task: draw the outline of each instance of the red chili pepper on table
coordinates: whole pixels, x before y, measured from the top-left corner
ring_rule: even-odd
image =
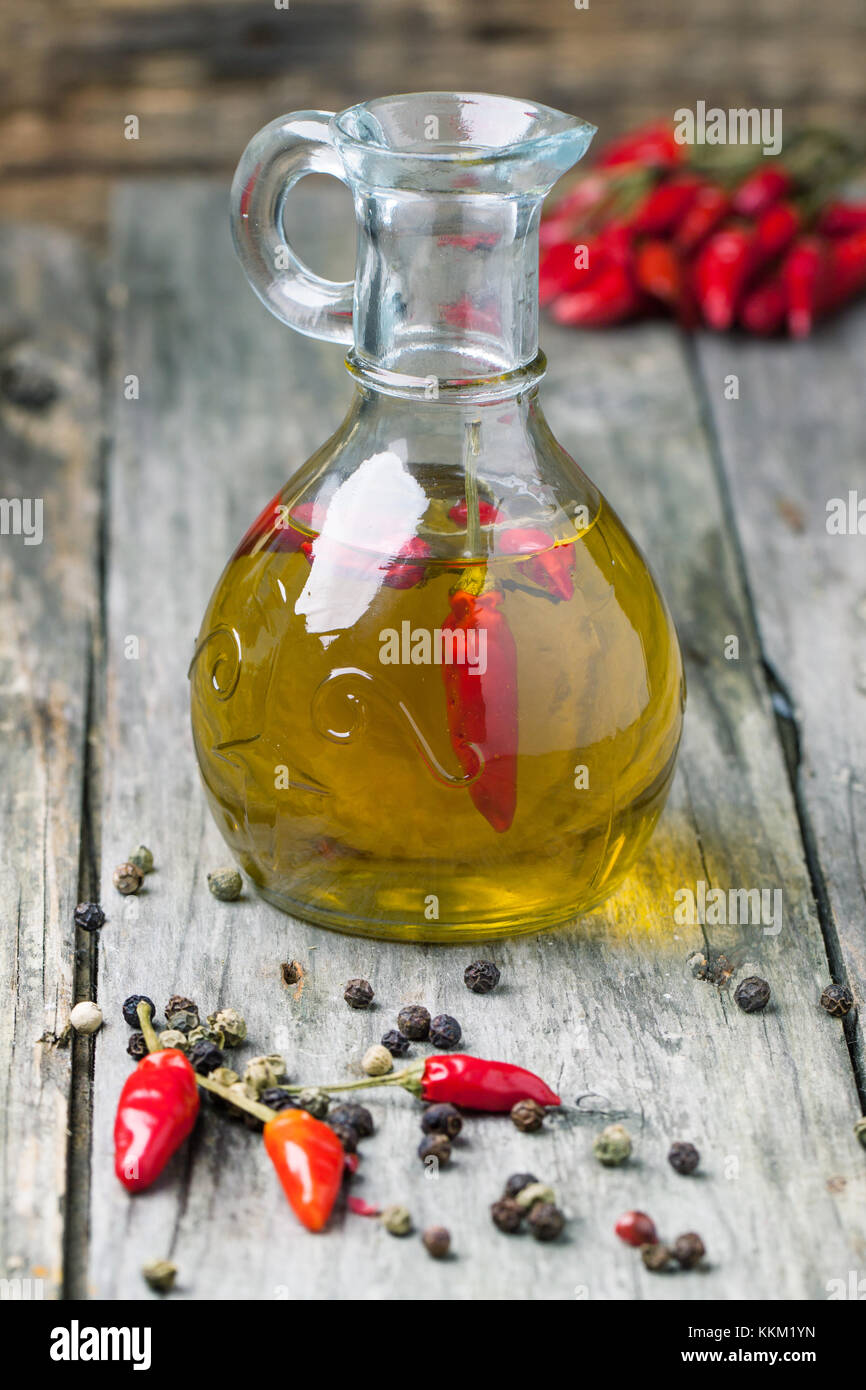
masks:
[[[775,274],[749,291],[742,304],[739,315],[739,321],[749,332],[763,336],[770,335],[780,330],[784,324],[787,310],[787,294],[782,274]]]
[[[449,1054],[433,1055],[409,1067],[384,1077],[325,1086],[320,1088],[329,1091],[348,1091],[378,1086],[399,1086],[426,1101],[448,1102],[464,1108],[495,1113],[508,1113],[518,1100],[531,1099],[543,1106],[553,1107],[561,1105],[560,1097],[536,1074],[522,1067],[500,1061],[488,1060],[464,1054]],[[284,1088],[292,1093],[304,1088],[299,1085]],[[282,1111],[281,1115],[304,1113],[295,1111]]]
[[[558,599],[568,600],[574,595],[574,548],[570,545],[556,546],[551,536],[541,529],[527,528],[515,528],[504,531],[500,538],[501,552],[506,555],[527,553],[529,558],[519,561],[515,567]]]
[[[733,195],[733,210],[741,216],[754,217],[761,213],[773,204],[786,197],[794,190],[795,181],[792,175],[781,165],[777,163],[765,168],[760,168],[748,175]]]
[[[447,719],[452,745],[467,776],[475,777],[468,790],[474,804],[496,832],[505,832],[513,821],[516,804],[518,729],[516,645],[500,607],[503,595],[493,590],[478,596],[460,589],[451,596],[451,613],[443,624],[443,631],[454,634],[452,651],[442,666],[446,692]]]
[[[125,1082],[119,1099],[114,1126],[115,1170],[117,1176],[129,1192],[139,1192],[151,1185],[192,1130],[199,1110],[199,1095],[194,1071],[186,1057],[177,1048],[151,1052],[141,1060]]]
[[[681,262],[676,250],[671,242],[658,239],[651,239],[641,244],[637,252],[635,266],[635,275],[640,288],[666,305],[677,308],[681,302],[683,282]]]
[[[470,1109],[497,1112],[508,1112],[519,1099],[531,1099],[543,1106],[560,1106],[560,1099],[541,1078],[524,1068],[505,1063],[489,1061],[464,1054],[446,1054],[427,1058],[420,1080],[420,1095],[426,1101],[447,1102]]]
[[[823,313],[840,306],[866,286],[866,228],[849,236],[835,240],[826,247],[826,271],[820,297],[820,309]]]
[[[620,322],[631,317],[644,307],[645,301],[629,268],[618,261],[609,261],[592,281],[586,289],[561,295],[552,306],[551,313],[556,322],[566,325],[602,326]]]
[[[817,228],[819,233],[833,237],[844,236],[866,229],[866,203],[833,202],[826,206],[819,217]]]
[[[700,188],[693,202],[684,215],[674,234],[674,247],[684,256],[691,255],[718,226],[730,210],[731,202],[728,194],[724,189],[708,183]]]
[[[685,156],[685,146],[676,141],[673,128],[665,123],[654,123],[609,142],[603,149],[597,162],[598,168],[609,168],[620,164],[635,163],[665,167],[670,167],[681,162]]]
[[[754,246],[755,234],[752,229],[736,227],[718,231],[711,236],[700,251],[695,265],[694,278],[696,296],[704,318],[711,327],[717,330],[729,329],[734,320],[741,294],[754,265]]]
[[[630,221],[634,231],[641,235],[658,236],[667,235],[677,227],[695,202],[702,185],[696,177],[681,176],[673,178],[656,186],[647,196]]]
[[[803,237],[792,248],[782,268],[782,276],[786,292],[788,330],[793,338],[808,337],[819,310],[826,264],[826,254],[824,245],[817,237]]]
[[[277,1113],[264,1126],[264,1144],[288,1200],[296,1216],[307,1229],[316,1232],[321,1231],[331,1214],[345,1174],[344,1151],[340,1138],[326,1125],[302,1109],[286,1109]]]

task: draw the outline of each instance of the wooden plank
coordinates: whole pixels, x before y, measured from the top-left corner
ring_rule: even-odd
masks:
[[[16,1279],[43,1279],[42,1296],[55,1297],[61,1286],[72,1050],[67,1039],[61,1044],[73,995],[75,971],[73,909],[88,881],[88,864],[79,862],[93,662],[99,629],[99,491],[101,435],[100,297],[87,256],[64,234],[5,227],[0,236],[0,498],[37,500],[42,509],[42,539],[31,529],[32,544],[11,529],[0,535],[0,710],[3,774],[0,780],[0,975],[5,1003],[0,1020],[0,1130],[0,1274]],[[82,932],[79,986],[86,984],[90,947]],[[75,1045],[86,1081],[89,1044],[83,1041]]]
[[[866,307],[858,306],[820,329],[812,340],[804,344],[701,341],[697,358],[707,403],[722,444],[722,464],[738,529],[763,649],[781,687],[781,708],[790,707],[798,736],[797,789],[807,836],[814,840],[814,869],[837,979],[846,979],[860,1001],[866,1000],[866,620],[866,428],[862,406],[866,384]],[[845,520],[842,534],[829,531],[832,498],[840,501],[846,515],[852,490],[861,504],[859,533]],[[862,1029],[852,1015],[847,1030],[858,1059],[866,1109],[866,1050]],[[739,400],[725,401],[722,380],[731,372],[739,377]]]
[[[762,0],[721,5],[714,0],[693,0],[686,15],[677,0],[629,0],[628,6],[595,4],[579,11],[567,0],[486,0],[482,7],[455,0],[381,0],[365,7],[348,0],[295,0],[284,10],[257,0],[94,0],[86,5],[30,0],[0,10],[0,166],[15,177],[15,216],[55,218],[90,235],[103,230],[107,187],[114,178],[212,172],[230,176],[245,137],[282,111],[312,107],[336,109],[403,85],[394,75],[411,72],[414,90],[439,89],[445,75],[454,88],[494,91],[545,101],[594,119],[606,138],[637,122],[656,119],[701,96],[712,104],[783,107],[786,121],[857,127],[863,118],[862,49],[865,10],[858,0],[835,0],[830,7]],[[138,141],[124,138],[124,120],[132,113],[141,121]]]
[[[336,351],[285,332],[256,304],[232,260],[224,225],[225,189],[194,185],[182,190],[125,189],[115,221],[119,375],[141,373],[141,400],[117,405],[110,534],[104,892],[113,866],[139,837],[152,844],[159,865],[140,897],[119,901],[100,942],[100,995],[110,1023],[101,1038],[95,1084],[92,1290],[102,1297],[143,1296],[140,1262],[168,1255],[180,1266],[178,1297],[288,1298],[819,1298],[863,1256],[864,1165],[851,1129],[858,1105],[842,1029],[815,1007],[827,965],[766,684],[696,402],[678,338],[662,324],[589,339],[547,330],[552,367],[545,394],[556,431],[621,509],[656,562],[682,630],[692,686],[681,768],[671,805],[638,871],[604,910],[566,930],[491,946],[504,984],[484,1000],[465,992],[461,971],[479,948],[400,947],[321,932],[245,896],[229,906],[208,897],[204,873],[226,856],[198,789],[187,723],[185,670],[200,616],[223,559],[250,516],[337,422],[350,392]],[[133,990],[163,1001],[177,989],[209,1007],[234,1004],[248,1016],[251,1051],[283,1050],[295,1078],[323,1081],[348,1072],[407,1000],[424,1000],[461,1018],[469,1051],[518,1060],[547,1076],[567,1103],[538,1136],[518,1135],[507,1119],[469,1119],[452,1167],[426,1182],[417,1156],[418,1104],[399,1093],[371,1099],[379,1130],[365,1145],[356,1192],[375,1202],[407,1201],[419,1228],[436,1220],[451,1226],[457,1263],[436,1266],[416,1239],[398,1242],[373,1222],[338,1211],[331,1235],[313,1240],[292,1221],[257,1137],[208,1112],[190,1145],[151,1192],[131,1201],[111,1176],[111,1124],[118,1091],[129,1068],[119,1004]],[[776,936],[751,926],[706,932],[746,973],[755,968],[772,981],[775,1005],[762,1017],[742,1015],[726,992],[692,978],[686,958],[707,940],[699,927],[674,924],[674,893],[703,879],[715,887],[783,889],[785,913]],[[554,1184],[570,1217],[567,1239],[550,1248],[495,1232],[485,1211],[510,1171],[528,1168]],[[712,1256],[704,1274],[654,1277],[611,1234],[616,1215],[632,1206],[651,1210],[667,1236],[698,1228]],[[635,1135],[637,1159],[621,1170],[602,1170],[590,1156],[591,1137],[609,1115],[624,1119]],[[664,1161],[673,1138],[693,1139],[704,1153],[704,1176],[683,1180]],[[324,201],[308,205],[307,223],[333,255],[349,230]],[[372,980],[378,1003],[372,1014],[349,1013],[340,995],[352,975]],[[303,991],[286,991],[278,963],[293,957],[306,969]],[[123,635],[140,635],[140,659],[124,660]],[[724,660],[724,637],[740,634],[740,661]]]

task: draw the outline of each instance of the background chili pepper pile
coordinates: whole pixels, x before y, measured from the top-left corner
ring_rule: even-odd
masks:
[[[604,148],[596,163],[545,216],[541,231],[540,299],[558,323],[600,327],[655,313],[671,314],[687,329],[703,324],[719,332],[737,327],[762,336],[785,332],[798,339],[808,335],[817,320],[839,308],[866,287],[866,202],[841,201],[837,191],[857,174],[853,150],[843,139],[829,132],[803,131],[787,142],[783,155],[767,157],[754,148],[689,146],[676,143],[672,127],[656,125],[621,138]]]

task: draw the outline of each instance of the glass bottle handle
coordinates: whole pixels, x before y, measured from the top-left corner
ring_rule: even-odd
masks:
[[[285,324],[306,335],[344,344],[353,343],[354,281],[336,282],[318,276],[299,259],[287,242],[283,228],[283,211],[288,192],[307,173],[327,173],[347,183],[342,163],[331,139],[329,124],[333,113],[305,110],[280,117],[261,129],[251,140],[241,158],[234,177],[231,194],[231,220],[235,248],[252,287],[268,309]]]

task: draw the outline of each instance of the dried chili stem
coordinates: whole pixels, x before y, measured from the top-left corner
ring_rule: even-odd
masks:
[[[464,466],[467,510],[467,548],[469,557],[475,559],[481,557],[481,529],[477,477],[477,459],[480,452],[480,440],[481,420],[468,422],[465,428]]]
[[[142,1032],[144,1036],[149,1052],[162,1050],[162,1046],[152,1024],[152,1008],[150,1004],[143,1000],[138,1005],[136,1011]]]

